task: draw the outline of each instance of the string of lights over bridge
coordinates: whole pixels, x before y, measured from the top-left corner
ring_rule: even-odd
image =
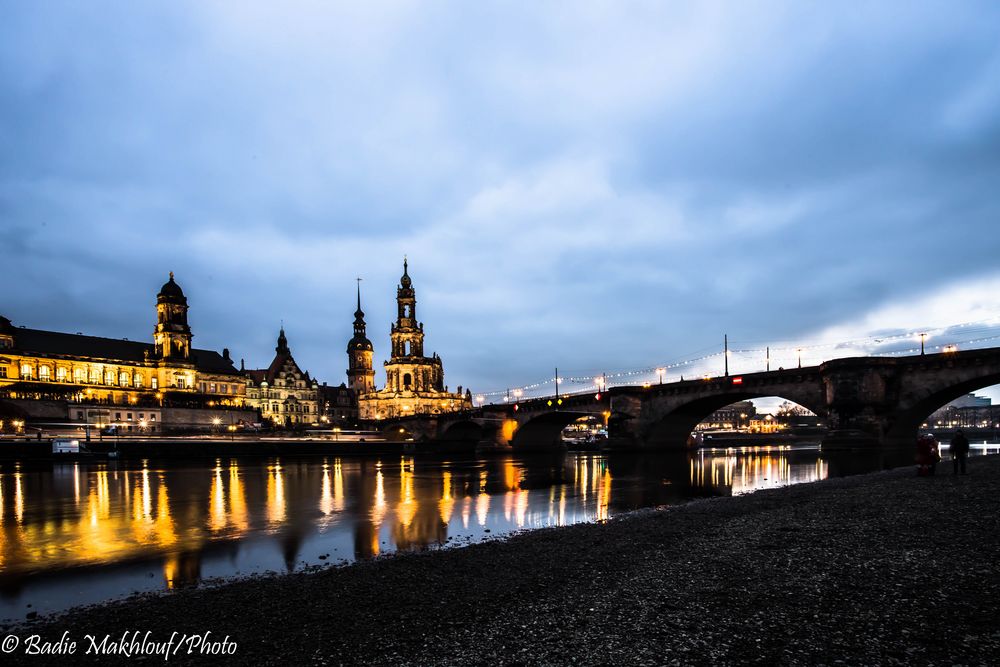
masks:
[[[1000,315],[983,320],[923,329],[888,335],[874,335],[842,341],[770,345],[747,347],[750,343],[727,342],[716,351],[683,358],[659,365],[641,368],[584,373],[556,374],[536,382],[476,394],[476,405],[516,402],[524,399],[602,391],[615,386],[644,385],[719,376],[727,372],[740,374],[815,365],[836,358],[850,356],[903,356],[927,353],[952,352],[962,349],[972,349],[1000,339]],[[821,351],[833,349],[833,354],[816,354]],[[903,342],[912,343],[904,347],[896,347]]]

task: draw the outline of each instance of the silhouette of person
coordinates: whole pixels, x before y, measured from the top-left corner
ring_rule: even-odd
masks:
[[[961,474],[966,474],[966,463],[971,445],[961,429],[958,429],[955,435],[950,442],[950,449],[953,465],[953,474],[958,474],[961,468]]]
[[[934,475],[936,471],[936,466],[940,459],[938,443],[935,437],[930,434],[918,436],[916,460],[918,467],[917,472],[919,476],[925,476]]]

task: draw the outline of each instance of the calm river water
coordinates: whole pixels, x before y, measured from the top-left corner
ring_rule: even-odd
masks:
[[[287,571],[370,558],[389,552],[456,545],[526,529],[600,520],[638,508],[674,504],[700,497],[741,493],[912,463],[910,454],[844,454],[832,457],[813,447],[754,447],[664,455],[644,455],[572,453],[544,458],[492,457],[466,461],[429,460],[420,458],[273,460],[224,459],[186,463],[147,461],[21,465],[10,463],[0,466],[0,619],[23,619],[28,611],[46,612],[126,596],[134,592],[170,589],[236,576]]]

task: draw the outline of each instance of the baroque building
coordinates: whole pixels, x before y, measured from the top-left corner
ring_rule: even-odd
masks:
[[[245,395],[245,381],[233,364],[226,349],[221,353],[191,347],[192,335],[187,319],[188,309],[187,300],[172,273],[157,295],[156,318],[152,343],[15,327],[8,318],[0,317],[0,395],[8,398],[60,400],[83,404],[203,407],[242,405]]]
[[[382,390],[375,390],[372,364],[373,350],[371,342],[365,336],[364,314],[360,305],[360,291],[358,298],[358,308],[355,314],[354,335],[348,346],[350,387],[358,393],[359,417],[363,420],[377,420],[415,414],[435,414],[472,408],[471,391],[462,394],[460,386],[455,393],[450,393],[445,385],[441,358],[435,353],[429,357],[424,355],[424,325],[417,320],[415,291],[404,258],[404,271],[397,289],[397,318],[390,328],[391,358],[384,362],[386,385]]]
[[[301,370],[292,356],[283,327],[279,333],[275,350],[276,355],[267,369],[244,370],[247,379],[246,398],[248,405],[258,409],[264,419],[271,420],[276,426],[297,426],[317,424],[320,420],[320,404],[318,383],[310,377],[309,373]]]

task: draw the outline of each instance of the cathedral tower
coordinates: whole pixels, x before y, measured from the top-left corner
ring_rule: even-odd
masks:
[[[417,322],[415,311],[416,301],[411,279],[408,274],[407,261],[404,257],[404,271],[397,289],[397,303],[398,317],[391,330],[392,360],[396,361],[403,357],[423,357],[423,325]]]
[[[366,326],[360,300],[360,280],[359,278],[357,301],[357,309],[354,315],[354,336],[349,342],[347,349],[349,360],[349,367],[347,371],[349,388],[355,391],[358,396],[375,392],[373,362],[373,346],[371,342],[366,336]]]
[[[374,377],[371,369],[372,347],[365,335],[364,322],[359,300],[358,311],[355,315],[355,335],[347,348],[352,367],[348,371],[352,389],[363,384],[366,389],[358,394],[359,417],[363,420],[379,420],[415,414],[439,414],[472,408],[471,394],[461,394],[461,387],[454,393],[448,391],[445,385],[441,358],[435,353],[430,356],[424,355],[424,326],[416,319],[416,297],[405,257],[403,271],[397,290],[397,318],[391,327],[391,358],[383,363],[387,380],[384,388],[376,391],[373,386]]]
[[[157,324],[154,330],[155,353],[160,359],[189,360],[192,335],[187,320],[188,304],[182,290],[174,280],[174,273],[170,272],[168,282],[163,285],[157,296]]]

